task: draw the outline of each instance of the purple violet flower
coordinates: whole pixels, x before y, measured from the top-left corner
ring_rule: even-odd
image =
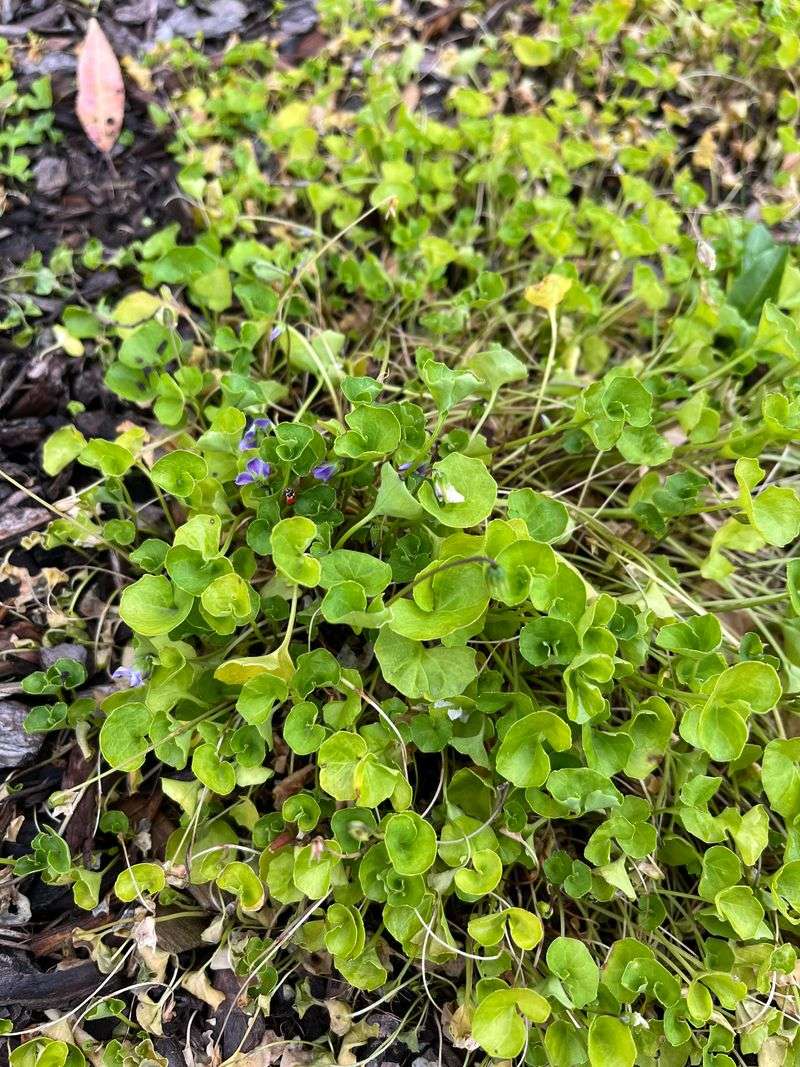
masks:
[[[242,486],[250,484],[257,480],[263,480],[269,477],[271,470],[270,464],[258,457],[254,457],[247,462],[245,470],[239,473],[235,479],[235,485]]]
[[[259,431],[265,431],[270,428],[273,424],[271,419],[265,417],[254,419],[243,435],[239,445],[239,451],[246,451],[257,447],[257,435]]]
[[[116,681],[127,681],[128,687],[133,688],[143,685],[144,676],[142,671],[136,668],[120,666],[112,673],[111,677]]]
[[[311,472],[315,479],[322,482],[327,483],[336,472],[338,468],[337,464],[333,462],[325,462],[314,467]]]
[[[269,341],[271,342],[276,340],[282,333],[284,328],[282,324],[276,324],[271,330],[269,336]]]
[[[429,463],[424,462],[414,467],[413,474],[419,477],[426,477],[430,469]],[[401,464],[397,467],[398,473],[404,473],[410,470],[413,465],[412,460]]]

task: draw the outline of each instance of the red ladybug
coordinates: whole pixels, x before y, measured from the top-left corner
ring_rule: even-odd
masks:
[[[292,506],[296,503],[297,495],[295,489],[291,487],[284,488],[284,498],[286,506]]]

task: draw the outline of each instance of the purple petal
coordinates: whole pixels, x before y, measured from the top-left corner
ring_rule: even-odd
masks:
[[[397,468],[398,472],[404,472],[410,469],[411,465],[411,461],[400,464]]]
[[[246,463],[246,470],[255,478],[268,478],[272,470],[270,464],[259,457],[254,457]]]
[[[247,471],[238,473],[235,479],[235,484],[238,486],[242,486],[250,484],[255,480],[254,476]]]
[[[282,333],[284,328],[282,324],[276,324],[271,330],[269,336],[269,340],[272,341],[276,340]]]
[[[273,424],[272,420],[266,417],[260,417],[253,420],[245,431],[239,444],[239,451],[246,451],[257,447],[257,434],[270,428]]]
[[[328,462],[315,466],[311,472],[314,478],[319,481],[327,483],[337,470],[337,464],[332,462]]]
[[[119,667],[112,674],[112,679],[119,681],[127,681],[129,687],[133,688],[142,686],[144,678],[143,672],[135,668]]]

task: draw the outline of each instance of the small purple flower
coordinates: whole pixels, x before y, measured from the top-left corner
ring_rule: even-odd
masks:
[[[142,671],[136,668],[120,666],[112,673],[111,677],[116,681],[126,681],[129,687],[133,688],[141,686],[144,680],[144,676]]]
[[[269,341],[272,342],[276,340],[282,333],[284,328],[282,324],[276,324],[271,330],[269,336]]]
[[[337,464],[333,462],[328,462],[317,465],[310,471],[315,479],[322,482],[327,483],[336,472],[338,468]]]
[[[413,474],[419,477],[425,477],[431,468],[427,462],[423,462],[423,463],[414,467]],[[404,473],[410,470],[413,465],[412,461],[401,463],[397,468],[398,472]]]
[[[271,419],[264,417],[254,419],[243,435],[239,445],[239,451],[246,451],[257,447],[257,434],[261,431],[265,431],[270,428],[273,424]]]
[[[269,477],[271,470],[270,464],[258,457],[254,457],[247,462],[245,470],[239,473],[235,479],[235,485],[242,486],[250,484],[257,480],[263,480]]]

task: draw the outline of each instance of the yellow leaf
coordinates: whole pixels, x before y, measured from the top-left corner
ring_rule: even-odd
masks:
[[[122,298],[117,304],[112,313],[113,320],[119,327],[133,327],[138,326],[151,319],[164,304],[163,300],[153,294],[143,291],[135,291]]]
[[[308,104],[298,100],[286,105],[277,112],[272,120],[272,127],[280,131],[285,132],[307,124],[310,108]]]
[[[262,656],[246,657],[227,661],[219,666],[214,673],[214,678],[227,684],[242,685],[250,679],[263,674],[269,674],[280,678],[287,682],[291,681],[295,670],[292,660],[285,648],[279,647],[276,651]]]
[[[129,77],[143,92],[153,92],[155,88],[150,70],[142,65],[133,56],[127,55],[122,60],[122,66]]]
[[[526,289],[524,295],[526,300],[534,306],[542,308],[550,312],[554,310],[572,286],[572,280],[561,275],[553,274],[548,274],[541,281]]]
[[[84,354],[84,345],[79,339],[72,336],[63,326],[57,324],[52,327],[56,342],[59,346],[68,356],[79,357]]]
[[[708,129],[703,134],[697,143],[693,153],[693,162],[696,167],[709,170],[713,169],[716,161],[716,145],[712,130]]]

